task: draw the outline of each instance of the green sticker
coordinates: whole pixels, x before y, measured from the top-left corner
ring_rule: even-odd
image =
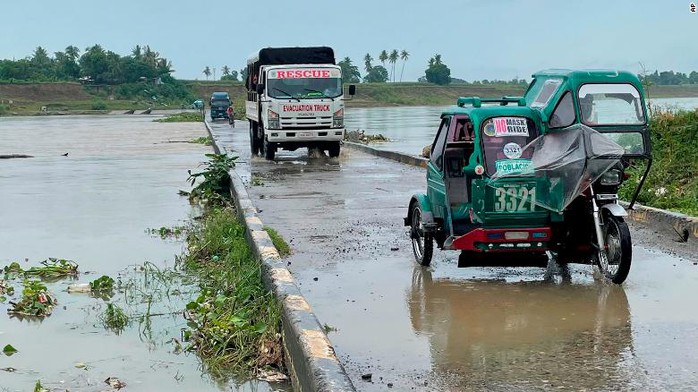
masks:
[[[498,175],[519,174],[531,174],[533,173],[531,161],[524,159],[512,159],[508,160],[499,160],[495,162],[496,171]]]

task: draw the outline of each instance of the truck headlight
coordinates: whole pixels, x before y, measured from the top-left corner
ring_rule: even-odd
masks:
[[[335,128],[341,128],[345,125],[343,125],[343,121],[344,109],[342,108],[333,113],[333,123],[332,127]]]
[[[622,174],[620,170],[616,169],[612,169],[605,172],[600,178],[599,183],[605,186],[615,186],[620,185],[622,178]]]
[[[270,109],[268,109],[267,128],[270,129],[280,129],[280,123],[279,114],[275,112]]]

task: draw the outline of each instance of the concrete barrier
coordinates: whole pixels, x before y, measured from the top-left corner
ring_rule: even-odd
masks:
[[[231,196],[234,200],[237,214],[247,227],[246,234],[247,240],[254,252],[262,263],[264,284],[266,288],[273,292],[282,305],[282,332],[286,363],[295,391],[310,392],[352,392],[356,391],[351,381],[337,358],[333,347],[309,304],[302,295],[292,275],[280,257],[267,232],[263,230],[263,225],[241,179],[232,169],[229,173],[231,180]],[[204,122],[207,130],[213,142],[214,151],[219,155],[221,150],[208,122]]]
[[[688,242],[692,242],[692,245],[698,246],[698,218],[660,209],[644,206],[636,204],[633,209],[628,211],[630,220],[634,222],[646,225],[662,233],[679,241]],[[353,142],[344,142],[344,145],[352,149],[357,150],[377,156],[414,166],[425,167],[429,159],[397,152],[377,149],[369,146]],[[621,202],[622,205],[627,208],[629,203]]]
[[[377,156],[393,160],[402,163],[414,166],[426,168],[428,160],[422,157],[410,155],[398,152],[378,149],[363,144],[352,142],[348,142],[344,141],[344,146],[352,149],[357,150]]]

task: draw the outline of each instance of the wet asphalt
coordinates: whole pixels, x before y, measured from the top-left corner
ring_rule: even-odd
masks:
[[[279,151],[275,162],[250,157],[247,122],[238,120],[235,130],[223,123],[212,123],[215,134],[228,152],[239,157],[236,170],[243,179],[264,223],[278,230],[290,244],[293,253],[285,259],[321,323],[326,325],[338,356],[359,391],[445,391],[482,390],[506,391],[563,390],[605,391],[610,390],[694,390],[698,382],[698,359],[693,353],[698,344],[698,313],[694,308],[698,290],[698,258],[696,250],[644,227],[632,226],[634,259],[630,275],[624,286],[608,285],[587,266],[572,266],[564,272],[556,268],[457,268],[457,253],[437,250],[431,268],[423,268],[415,264],[407,231],[402,223],[411,194],[425,190],[424,170],[347,149],[335,160],[301,149],[294,152]]]

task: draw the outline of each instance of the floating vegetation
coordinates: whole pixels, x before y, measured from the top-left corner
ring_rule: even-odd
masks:
[[[54,296],[50,293],[45,285],[39,280],[24,280],[23,284],[22,297],[19,302],[10,301],[12,308],[8,309],[8,313],[15,315],[37,317],[46,317],[50,315],[57,302]]]
[[[183,226],[165,227],[164,226],[157,229],[151,228],[146,230],[147,233],[154,236],[158,236],[162,239],[168,239],[173,238],[177,239],[181,237],[186,234],[186,227]]]
[[[119,334],[128,326],[130,322],[130,318],[122,308],[117,305],[112,303],[108,303],[106,309],[100,318],[104,328],[112,331],[117,334]]]
[[[78,264],[71,260],[52,258],[50,258],[39,263],[43,266],[37,266],[24,270],[19,263],[13,261],[10,265],[3,267],[3,270],[6,275],[10,277],[14,276],[35,277],[52,280],[68,277],[74,277],[78,275]]]

